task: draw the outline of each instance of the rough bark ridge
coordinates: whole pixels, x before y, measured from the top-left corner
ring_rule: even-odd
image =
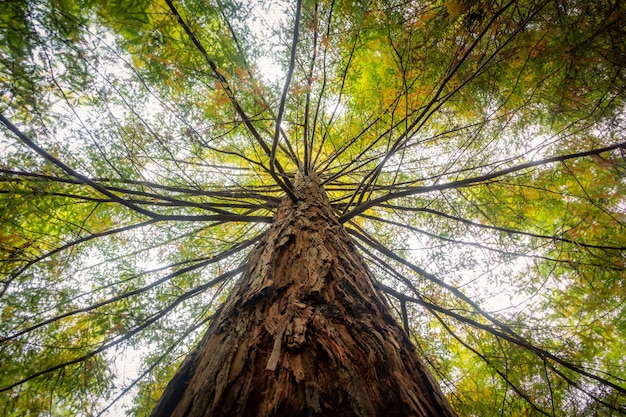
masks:
[[[287,198],[278,211],[272,228],[249,256],[241,281],[232,292],[200,344],[185,360],[152,413],[153,417],[257,416],[261,417],[304,416],[455,416],[447,401],[425,367],[416,356],[412,345],[389,311],[385,301],[374,287],[371,275],[343,227],[332,213],[327,197],[315,178],[306,177],[295,180],[297,204]]]

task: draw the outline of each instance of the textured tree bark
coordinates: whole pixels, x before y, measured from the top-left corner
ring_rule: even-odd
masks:
[[[152,417],[256,416],[260,417],[309,416],[455,416],[446,399],[422,362],[417,358],[413,346],[390,312],[384,299],[374,286],[374,280],[345,230],[333,214],[326,195],[315,178],[297,178],[295,185],[296,203],[287,198],[282,205],[269,232],[248,257],[242,279],[233,290],[198,347],[185,360],[152,413]]]

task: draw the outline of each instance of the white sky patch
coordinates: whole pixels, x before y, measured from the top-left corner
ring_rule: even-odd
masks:
[[[454,286],[479,305],[485,312],[505,314],[509,311],[512,315],[517,311],[527,311],[530,304],[539,294],[528,294],[525,288],[527,284],[524,279],[524,273],[533,267],[533,252],[502,257],[488,249],[507,250],[498,243],[498,236],[482,231],[473,229],[454,236],[456,243],[448,242],[423,234],[416,234],[406,239],[406,246],[410,254],[408,260],[445,282]],[[510,250],[514,252],[517,245],[524,247],[529,243],[527,238],[513,246]],[[429,233],[437,234],[437,230],[423,225]],[[474,244],[484,246],[478,247],[467,246]]]
[[[107,352],[107,361],[113,364],[112,367],[118,379],[118,383],[123,389],[133,382],[140,374],[141,358],[149,349],[123,348]],[[136,385],[128,390],[127,394],[111,405],[111,407],[101,416],[105,417],[118,417],[124,415],[128,415],[130,409],[133,405],[134,398],[138,392],[138,386]],[[106,401],[101,401],[99,409],[102,409],[108,406],[111,400]],[[118,396],[119,392],[114,392],[113,395]]]
[[[272,60],[269,56],[265,56],[260,58],[257,62],[259,72],[265,81],[267,81],[271,83],[275,83],[281,80],[286,76],[280,65]]]
[[[332,95],[334,96],[329,96],[324,108],[325,112],[329,117],[334,114],[334,118],[341,118],[348,114],[349,109],[344,102],[341,102],[339,95]]]
[[[289,18],[288,3],[271,3],[263,7],[257,2],[253,0],[249,0],[245,7],[250,7],[252,10],[252,18],[246,22],[246,24],[258,42],[258,46],[263,54],[256,62],[259,72],[265,81],[272,83],[276,83],[284,79],[286,74],[277,58],[285,49],[280,47],[280,41],[277,32],[287,24]]]

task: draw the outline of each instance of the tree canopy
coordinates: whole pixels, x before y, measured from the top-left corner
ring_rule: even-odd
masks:
[[[448,1],[362,0],[216,0],[15,0],[0,8],[0,315],[0,410],[3,415],[108,415],[123,408],[140,417],[148,414],[185,353],[192,348],[240,275],[242,259],[266,231],[282,198],[293,198],[292,184],[296,173],[318,173],[337,216],[351,234],[401,322],[460,416],[602,416],[626,414],[626,90],[626,4],[617,0],[452,0]]]

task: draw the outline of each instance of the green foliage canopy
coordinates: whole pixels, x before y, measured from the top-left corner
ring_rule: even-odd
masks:
[[[301,0],[296,2],[249,0],[188,1],[160,0],[20,0],[4,3],[0,12],[1,151],[0,156],[0,411],[5,415],[104,415],[128,406],[134,415],[147,415],[185,352],[193,345],[238,277],[242,258],[267,228],[281,199],[290,197],[294,173],[316,172],[323,181],[338,217],[348,228],[421,354],[428,362],[460,416],[581,416],[626,414],[626,258],[625,171],[626,5],[617,0],[421,1]]]

